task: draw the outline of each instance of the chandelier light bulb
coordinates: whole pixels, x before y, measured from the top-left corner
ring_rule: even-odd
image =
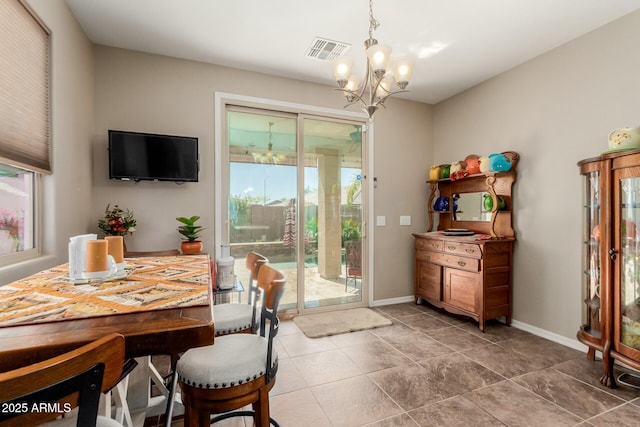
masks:
[[[387,75],[381,79],[379,84],[376,90],[376,99],[381,99],[390,94],[394,83],[394,79],[392,75]]]
[[[411,58],[402,58],[394,61],[393,71],[397,84],[401,89],[405,89],[409,82],[414,64],[414,60]]]
[[[387,69],[392,49],[388,46],[377,44],[375,44],[367,49],[366,52],[370,62],[370,66],[376,74],[383,72]]]
[[[346,90],[355,91],[357,91],[360,87],[361,81],[362,83],[362,78],[358,75],[351,75],[345,87]]]
[[[338,84],[341,88],[346,85],[351,75],[351,71],[353,62],[352,58],[346,57],[339,57],[333,60],[333,71],[335,79]]]

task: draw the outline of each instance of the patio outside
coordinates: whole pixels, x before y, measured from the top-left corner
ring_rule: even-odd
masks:
[[[350,279],[346,287],[346,268],[343,263],[343,273],[335,280],[328,280],[321,277],[318,271],[317,264],[311,264],[305,263],[305,304],[306,308],[334,305],[344,303],[356,302],[361,300],[361,279]],[[297,308],[297,271],[294,262],[269,262],[273,267],[283,272],[288,278],[284,294],[280,303],[280,311],[293,310]],[[228,302],[247,302],[247,294],[246,290],[249,279],[249,272],[246,267],[244,257],[235,257],[234,273],[243,285],[246,291],[239,294],[235,292],[226,296]]]

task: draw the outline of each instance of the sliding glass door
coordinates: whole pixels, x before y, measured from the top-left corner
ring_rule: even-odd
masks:
[[[304,296],[299,302],[304,309],[350,303],[362,303],[362,200],[362,125],[317,118],[302,118],[303,149],[305,162],[304,173],[304,193],[302,197],[304,208],[305,237]]]
[[[226,142],[224,146],[223,200],[227,200],[222,242],[229,244],[232,257],[236,259],[235,272],[243,282],[248,279],[244,258],[249,251],[256,251],[266,256],[272,264],[288,276],[286,291],[280,305],[283,310],[303,310],[340,305],[362,305],[365,279],[363,233],[364,196],[362,191],[363,123],[295,114],[226,106]]]

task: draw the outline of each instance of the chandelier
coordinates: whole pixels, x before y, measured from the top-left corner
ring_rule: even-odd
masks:
[[[390,96],[406,91],[412,71],[414,61],[410,58],[403,58],[390,61],[391,47],[378,44],[377,40],[373,38],[373,31],[377,29],[380,24],[373,16],[373,0],[369,0],[369,38],[364,42],[367,58],[367,64],[364,79],[357,75],[351,74],[353,60],[348,57],[338,57],[333,62],[333,70],[335,79],[339,87],[335,90],[342,90],[348,103],[345,107],[357,103],[361,104],[364,110],[371,118],[379,107],[384,107],[384,101]],[[392,72],[387,71],[391,62]],[[399,89],[393,89],[394,84]]]
[[[278,154],[273,151],[272,134],[272,126],[275,124],[272,122],[268,122],[269,131],[268,132],[268,148],[266,152],[253,152],[252,154],[255,162],[257,163],[278,164],[284,157]]]

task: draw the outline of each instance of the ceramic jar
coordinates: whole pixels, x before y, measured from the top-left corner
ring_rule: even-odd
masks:
[[[440,169],[441,169],[439,165],[437,166],[432,166],[429,171],[429,180],[431,181],[435,181],[439,179],[441,174]]]
[[[609,134],[608,142],[608,146],[609,150],[618,150],[640,148],[640,127],[632,128],[626,127],[624,128],[616,129]]]
[[[466,160],[466,167],[467,173],[471,175],[480,173],[480,164],[478,156],[474,156],[470,155],[472,156],[467,156]]]
[[[461,171],[463,170],[463,168],[461,162],[457,161],[455,162],[453,162],[450,167],[450,177],[451,179],[455,179],[456,174]]]
[[[489,157],[480,157],[479,160],[479,164],[480,172],[482,173],[486,173],[491,172],[491,166]]]
[[[449,201],[447,197],[438,197],[435,202],[434,205],[433,209],[436,211],[447,211],[449,208]]]
[[[450,169],[451,165],[449,164],[442,164],[444,165],[440,165],[440,178],[443,179],[448,179],[450,176]]]
[[[491,195],[487,193],[483,195],[483,206],[484,210],[488,212],[492,210],[493,206],[493,201]]]
[[[503,172],[511,170],[511,164],[512,162],[510,157],[504,154],[500,153],[489,154],[490,170],[496,172]]]
[[[492,211],[493,207],[493,199],[491,195],[492,194],[485,193],[483,196],[483,207],[486,212]],[[506,202],[503,197],[498,195],[497,197],[498,201],[498,210],[504,210],[506,207]]]

